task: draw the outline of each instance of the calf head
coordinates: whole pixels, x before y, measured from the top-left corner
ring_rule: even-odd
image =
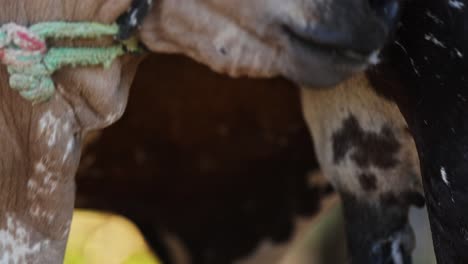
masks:
[[[183,53],[209,66],[216,71],[234,76],[268,77],[276,75],[282,75],[296,82],[313,87],[322,87],[335,84],[356,72],[365,69],[367,65],[377,61],[378,51],[384,44],[395,23],[399,8],[399,0],[236,0],[159,0],[154,3],[153,9],[141,28],[141,39],[150,50],[160,52]]]
[[[376,53],[383,45],[391,29],[398,10],[398,0],[379,1],[361,0],[250,0],[161,0],[155,4],[140,30],[141,41],[152,51],[183,53],[209,66],[216,71],[227,73],[233,76],[244,75],[259,77],[283,75],[294,81],[316,87],[332,85],[363,69],[375,60]],[[74,176],[79,159],[83,135],[90,130],[104,127],[114,121],[122,114],[125,107],[129,87],[139,59],[125,57],[118,60],[105,70],[96,68],[64,70],[55,75],[57,91],[53,98],[46,104],[33,107],[8,88],[6,69],[0,69],[0,133],[3,138],[0,145],[2,151],[0,195],[0,259],[6,262],[23,263],[60,263],[67,237],[74,197]],[[13,22],[26,25],[42,21],[64,20],[69,21],[88,21],[112,23],[131,6],[131,0],[44,0],[38,1],[16,0],[1,0],[0,23]],[[134,26],[131,12],[129,30]],[[113,40],[103,39],[98,42],[102,44]]]

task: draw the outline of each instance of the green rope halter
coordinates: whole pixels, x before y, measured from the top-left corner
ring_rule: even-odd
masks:
[[[78,22],[74,23],[64,22],[46,22],[37,24],[27,28],[13,24],[6,24],[0,28],[0,62],[6,65],[10,75],[9,82],[11,88],[18,91],[22,97],[35,103],[43,102],[51,98],[55,90],[55,85],[52,79],[52,74],[63,67],[92,66],[101,65],[108,68],[116,58],[128,52],[138,52],[138,44],[134,41],[123,42],[107,47],[56,47],[48,49],[45,44],[47,39],[82,39],[99,38],[105,36],[116,36],[120,30],[116,24],[108,25],[96,23]]]

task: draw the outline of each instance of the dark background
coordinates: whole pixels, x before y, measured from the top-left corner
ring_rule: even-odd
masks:
[[[302,118],[297,89],[288,82],[281,79],[263,80],[233,79],[213,73],[209,69],[183,57],[166,55],[152,55],[142,64],[131,91],[128,108],[122,119],[104,131],[97,140],[85,150],[78,176],[77,206],[110,211],[125,215],[138,224],[153,247],[167,262],[167,253],[160,233],[167,230],[180,238],[190,252],[195,263],[228,263],[253,251],[261,239],[270,238],[277,242],[287,241],[291,233],[294,217],[301,215],[311,215],[316,212],[321,197],[331,189],[327,186],[310,184],[310,172],[317,169],[311,140]]]

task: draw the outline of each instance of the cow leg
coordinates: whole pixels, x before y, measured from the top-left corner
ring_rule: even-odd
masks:
[[[468,104],[465,98],[468,98],[468,90],[462,90],[452,94],[443,87],[441,94],[428,99],[426,103],[422,105],[419,111],[414,111],[413,117],[409,121],[417,143],[421,158],[423,180],[435,250],[438,263],[447,264],[468,263],[468,172],[467,161],[468,139]],[[449,96],[441,95],[446,92]]]
[[[395,35],[396,39],[384,52],[382,63],[368,73],[375,88],[382,94],[394,99],[404,114],[416,142],[421,160],[423,181],[437,261],[442,264],[468,263],[468,136],[468,37],[468,0],[455,1],[456,5],[451,1],[418,0],[416,1],[407,1],[400,21],[401,25]]]
[[[437,71],[431,67],[420,67],[420,75],[428,77],[423,79],[412,76],[401,76],[395,75],[392,69],[384,68],[370,75],[373,80],[373,84],[382,94],[393,95],[404,114],[414,136],[421,160],[422,176],[437,263],[446,264],[468,263],[468,169],[467,164],[468,138],[468,89],[464,76],[467,67],[466,62],[461,66],[456,63],[449,61],[447,69],[452,73],[444,75],[443,81],[448,80],[454,82],[447,85],[440,85],[441,81],[437,80]],[[429,56],[428,61],[440,61],[431,57],[434,54],[448,57],[443,60],[450,60],[448,55],[429,50],[420,52],[421,56]],[[419,67],[422,59],[419,57],[412,62]],[[402,59],[394,56],[397,62],[391,66],[398,66]],[[410,43],[414,40],[410,34],[408,39],[402,41],[405,45],[409,38]],[[412,49],[417,49],[418,45],[412,45]],[[406,52],[403,59],[407,60]],[[442,62],[434,65],[443,65]]]
[[[333,89],[322,90],[302,88],[302,101],[305,118],[314,140],[317,156],[323,172],[339,193],[343,202],[345,219],[347,227],[348,245],[353,263],[411,263],[410,254],[414,246],[413,234],[408,221],[408,212],[411,205],[424,206],[424,201],[420,179],[419,163],[413,139],[408,132],[406,124],[397,107],[393,104],[376,95],[370,88],[365,76],[358,76]]]

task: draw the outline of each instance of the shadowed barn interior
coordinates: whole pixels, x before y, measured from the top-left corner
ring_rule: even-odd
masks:
[[[167,234],[177,237],[192,256],[193,263],[228,263],[252,253],[262,241],[284,242],[291,238],[294,224],[299,216],[310,216],[317,212],[321,198],[332,189],[311,171],[317,169],[311,141],[303,120],[299,103],[298,90],[290,83],[282,79],[264,80],[234,79],[213,73],[209,69],[183,57],[164,55],[152,55],[141,66],[131,91],[128,107],[125,114],[119,122],[103,131],[85,151],[77,178],[78,186],[77,207],[93,208],[123,214],[138,224],[148,240],[157,250],[163,259],[168,261]]]

